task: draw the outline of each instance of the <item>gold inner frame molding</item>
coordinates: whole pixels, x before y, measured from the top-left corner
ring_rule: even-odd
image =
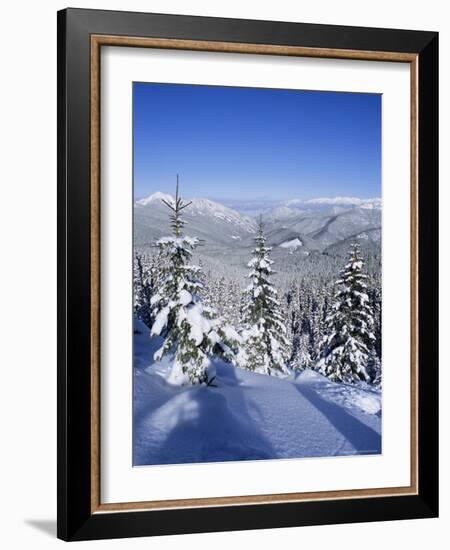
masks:
[[[134,37],[107,35],[91,35],[90,100],[91,127],[90,134],[91,167],[90,172],[91,196],[91,243],[91,435],[91,513],[209,507],[340,499],[413,495],[418,494],[418,254],[418,60],[417,54],[375,51],[350,50],[273,45]],[[406,63],[410,64],[410,77],[411,111],[410,116],[411,138],[410,148],[411,178],[410,196],[411,258],[411,388],[410,487],[373,488],[350,490],[274,494],[189,499],[110,503],[101,503],[100,494],[101,467],[100,444],[100,221],[101,212],[100,201],[101,186],[100,171],[100,54],[102,46],[152,48],[246,54],[384,61]]]

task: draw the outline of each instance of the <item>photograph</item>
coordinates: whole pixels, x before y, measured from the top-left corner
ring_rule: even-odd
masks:
[[[133,82],[133,466],[370,455],[382,454],[382,137],[382,94]]]

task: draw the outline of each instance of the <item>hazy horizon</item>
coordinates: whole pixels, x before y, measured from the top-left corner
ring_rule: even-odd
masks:
[[[247,202],[257,202],[261,201],[279,203],[293,200],[306,201],[326,198],[329,199],[335,199],[342,198],[366,200],[381,199],[381,195],[365,196],[355,195],[357,194],[347,195],[343,194],[306,196],[294,195],[286,197],[257,196],[246,198],[242,198],[229,196],[227,197],[212,195],[202,195],[198,194],[192,195],[188,195],[184,193],[180,184],[180,195],[187,199],[191,199],[195,198],[200,199],[206,199],[214,201],[223,201],[230,202],[234,201]],[[150,190],[147,194],[133,197],[135,201],[141,200],[149,197],[157,193],[162,193],[174,196],[175,194],[175,185],[173,190],[163,191],[160,189]]]
[[[265,214],[278,207],[286,207],[291,209],[308,208],[312,208],[320,206],[357,206],[358,203],[344,201],[354,199],[362,201],[381,200],[381,197],[371,197],[367,198],[355,197],[314,197],[306,198],[292,197],[289,199],[278,199],[259,197],[252,199],[227,199],[214,197],[188,196],[180,194],[185,200],[206,199],[245,215],[252,217],[256,216],[260,214]],[[158,193],[174,196],[174,193],[164,193],[158,190],[145,197],[135,198],[135,202],[147,199]],[[329,199],[329,202],[322,203],[316,202],[307,202],[316,200],[319,199]]]

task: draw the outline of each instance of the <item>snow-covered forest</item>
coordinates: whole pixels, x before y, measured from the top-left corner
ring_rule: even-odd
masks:
[[[371,221],[355,228],[354,211],[349,225],[347,209],[339,207],[325,223],[327,228],[344,218],[352,230],[334,242],[321,230],[305,231],[297,228],[311,225],[317,214],[284,211],[248,217],[224,207],[219,212],[206,201],[207,212],[213,208],[215,218],[233,225],[233,232],[208,239],[208,230],[199,237],[191,231],[205,208],[205,202],[182,200],[177,186],[175,197],[158,194],[138,207],[156,204],[158,215],[170,219],[169,232],[150,240],[141,224],[134,259],[135,352],[134,464],[149,464],[377,453],[381,451],[381,274],[379,241],[373,239],[373,213],[367,205],[354,207]],[[320,251],[314,239],[315,234],[327,240]],[[222,245],[220,239],[227,236],[230,244]],[[195,223],[188,222],[196,215]]]

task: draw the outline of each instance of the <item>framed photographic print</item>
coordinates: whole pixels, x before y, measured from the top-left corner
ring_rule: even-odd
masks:
[[[58,490],[58,537],[73,540],[431,517],[438,515],[437,291],[438,37],[434,32],[379,29],[73,9],[58,12],[58,205],[59,209]]]

